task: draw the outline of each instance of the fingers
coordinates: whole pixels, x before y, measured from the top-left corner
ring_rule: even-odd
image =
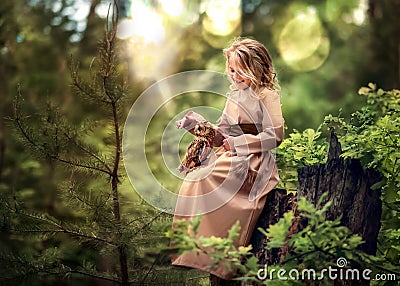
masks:
[[[226,139],[224,139],[223,142],[223,146],[226,151],[229,151],[230,150],[230,146]]]

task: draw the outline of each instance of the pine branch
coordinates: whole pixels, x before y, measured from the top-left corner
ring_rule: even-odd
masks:
[[[141,285],[144,284],[144,283],[148,276],[151,272],[158,261],[160,257],[160,254],[158,254],[156,258],[154,260],[152,264],[149,269],[141,280],[139,284]]]
[[[68,230],[64,228],[60,229],[39,229],[35,230],[31,229],[24,229],[26,230],[20,229],[16,229],[8,228],[7,230],[12,232],[27,233],[50,233],[54,234],[61,233],[67,234],[69,235],[87,239],[92,240],[98,241],[113,246],[117,246],[117,245],[105,239],[103,239],[99,237],[87,235],[79,232]]]
[[[151,216],[141,216],[143,217],[139,217],[131,220],[125,225],[128,226],[137,221],[138,221],[150,218],[152,219],[155,217]]]
[[[73,181],[71,186],[71,184],[66,187],[66,191],[63,193],[66,199],[71,201],[72,204],[76,204],[77,202],[82,204],[81,210],[88,210],[93,212],[93,220],[104,227],[108,226],[111,227],[115,227],[115,220],[111,216],[109,210],[109,206],[107,203],[110,199],[111,195],[108,193],[103,194],[99,196],[97,191],[95,192],[96,196],[95,198],[89,197],[85,195],[81,196],[75,190],[75,184]]]
[[[59,157],[59,155],[48,152],[48,148],[44,146],[37,144],[32,136],[30,136],[27,130],[24,126],[22,120],[22,115],[20,111],[19,103],[19,99],[21,96],[19,87],[18,90],[18,96],[14,105],[14,117],[13,119],[24,140],[33,148],[41,153],[45,156],[49,158],[71,166],[78,167],[85,169],[101,172],[106,174],[109,176],[113,176],[109,170],[76,162]]]
[[[90,203],[89,201],[85,199],[80,196],[74,191],[75,185],[74,181],[70,187],[69,185],[68,192],[66,192],[72,196],[72,199],[74,199],[81,203],[85,206],[88,206],[90,208],[95,208],[95,205]],[[66,197],[69,198],[71,197]]]
[[[80,143],[76,140],[75,140],[70,136],[66,133],[64,133],[64,134],[70,142],[71,142],[81,150],[97,161],[105,167],[105,168],[108,172],[108,174],[111,174],[112,171],[106,162],[96,154],[83,146],[84,145]]]
[[[79,75],[77,67],[73,66],[71,62],[70,68],[72,80],[72,83],[73,87],[83,95],[92,100],[95,102],[99,101],[108,105],[112,102],[111,101],[107,99],[96,96],[97,93],[95,88],[92,87],[92,85],[86,85],[81,81]],[[94,84],[93,84],[94,87],[96,85]]]
[[[135,232],[134,235],[136,235],[143,231],[144,230],[149,226],[158,218],[164,213],[160,212],[149,221]]]
[[[14,280],[19,280],[23,277],[30,276],[34,274],[45,274],[49,276],[51,275],[64,277],[68,275],[69,274],[77,274],[97,279],[105,281],[107,281],[115,283],[119,285],[120,281],[117,279],[94,273],[92,273],[80,270],[75,270],[71,269],[69,270],[65,270],[68,268],[61,269],[60,271],[56,271],[48,269],[44,269],[41,267],[35,267],[33,270],[31,266],[29,271],[28,273],[24,273],[20,275],[18,275],[5,279],[1,280],[4,282],[12,283],[10,282]],[[12,284],[7,284],[10,285]]]
[[[107,174],[109,176],[111,176],[110,172],[101,168],[88,165],[77,162],[72,161],[64,159],[52,154],[47,154],[45,153],[48,157],[52,159],[60,162],[71,166],[78,167],[85,169],[96,171]]]
[[[35,229],[37,230],[29,229],[31,230],[25,229],[20,229],[6,228],[6,230],[17,232],[36,233],[64,233],[73,236],[94,240],[108,244],[112,246],[118,246],[112,242],[103,238],[91,235],[88,235],[77,231],[71,230],[66,228],[60,224],[54,219],[48,217],[46,218],[42,216],[28,213],[19,210],[18,214],[28,217],[28,218],[43,222],[58,229]],[[9,206],[6,206],[13,211]]]
[[[116,283],[119,285],[121,283],[120,280],[115,279],[101,275],[87,272],[82,271],[78,270],[72,270],[68,272],[72,274],[78,274],[86,276],[93,278],[94,278],[111,282]]]

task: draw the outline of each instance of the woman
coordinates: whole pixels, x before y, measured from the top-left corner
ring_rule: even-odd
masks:
[[[208,160],[203,167],[189,173],[185,178],[180,190],[174,220],[183,219],[189,220],[200,214],[202,215],[198,231],[199,236],[208,237],[212,236],[221,237],[227,237],[228,231],[235,222],[239,221],[241,229],[235,244],[241,246],[248,244],[255,225],[265,203],[267,193],[275,187],[279,180],[278,171],[271,150],[278,146],[282,141],[284,132],[284,121],[282,116],[279,92],[279,87],[271,58],[266,48],[256,40],[248,39],[238,39],[231,46],[223,50],[226,60],[226,68],[232,82],[231,90],[227,99],[220,122],[216,127],[217,135],[214,141],[214,146],[219,147],[215,152],[215,156]],[[231,279],[236,274],[221,263],[216,267],[210,268],[211,260],[207,254],[203,253],[188,252],[173,259],[173,265],[177,265],[201,269],[209,272],[223,279]],[[195,123],[198,115],[194,116],[192,111],[185,119],[186,123],[191,120]],[[194,124],[185,124],[185,128],[189,130]]]

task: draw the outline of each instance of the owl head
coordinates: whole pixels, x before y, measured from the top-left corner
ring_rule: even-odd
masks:
[[[194,126],[194,134],[197,136],[205,137],[214,136],[215,134],[214,128],[212,124],[206,121],[202,122],[200,122]]]

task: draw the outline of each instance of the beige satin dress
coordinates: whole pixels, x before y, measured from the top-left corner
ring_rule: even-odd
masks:
[[[212,236],[221,237],[227,237],[229,229],[239,220],[241,229],[234,246],[244,246],[248,244],[256,223],[265,203],[267,193],[273,189],[279,182],[278,172],[272,151],[283,140],[284,130],[284,121],[282,116],[279,92],[266,89],[261,91],[262,99],[257,98],[249,89],[233,91],[227,99],[218,128],[221,135],[228,138],[230,145],[235,148],[232,153],[223,149],[221,140],[216,140],[216,145],[220,146],[202,168],[193,171],[186,176],[179,193],[180,197],[177,203],[174,221],[180,219],[190,220],[198,215],[202,215],[200,225],[198,229],[198,236],[208,237]],[[204,270],[224,279],[232,279],[235,275],[235,271],[228,269],[224,263],[220,263],[217,267],[210,268],[211,260],[209,256],[203,253],[188,252],[172,258],[172,264]],[[259,135],[243,134],[229,137],[231,126],[239,123],[251,123],[258,124],[261,128]]]

